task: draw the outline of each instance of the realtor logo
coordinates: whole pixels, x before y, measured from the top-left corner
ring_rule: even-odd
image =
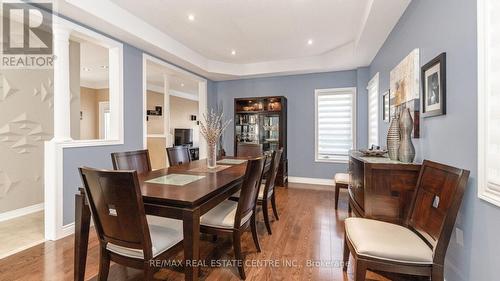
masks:
[[[2,67],[11,68],[48,68],[52,67],[53,58],[52,9],[52,3],[16,2],[4,2],[2,4],[2,14],[3,20],[2,37],[3,41],[2,48]]]

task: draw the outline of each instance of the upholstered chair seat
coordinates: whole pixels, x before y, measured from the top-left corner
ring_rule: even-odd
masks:
[[[265,184],[261,184],[258,195],[258,200],[264,200],[264,194]],[[239,198],[240,196],[240,191],[239,191],[232,195],[233,198]],[[268,197],[272,195],[272,191],[271,191],[269,192],[267,197]]]
[[[348,185],[349,183],[349,174],[345,173],[336,173],[334,177],[334,179],[335,183]]]
[[[222,202],[218,205],[209,211],[200,218],[200,224],[211,227],[222,228],[226,228],[230,229],[234,228],[236,212],[237,210],[238,202],[227,200]],[[241,219],[241,225],[242,225],[249,221],[252,215],[251,211]]]
[[[152,244],[152,253],[154,258],[164,252],[183,240],[183,224],[181,220],[172,219],[161,217],[148,215],[147,218]],[[140,259],[144,259],[143,250],[125,247],[108,243],[106,246],[107,250],[123,256]]]
[[[358,256],[373,258],[396,262],[420,264],[433,264],[433,251],[419,236],[409,229],[402,226],[385,222],[374,220],[354,217],[345,219],[345,229],[347,238],[351,243]]]
[[[341,188],[346,189],[347,189],[349,185],[350,175],[347,173],[336,173],[334,177],[335,195],[335,208],[337,211],[338,207],[339,196],[340,190]],[[350,205],[349,207],[349,214],[350,212]]]

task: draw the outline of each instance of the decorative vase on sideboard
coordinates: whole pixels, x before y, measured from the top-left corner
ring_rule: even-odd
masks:
[[[397,115],[393,117],[393,118],[390,125],[387,136],[387,147],[389,158],[392,160],[398,160],[398,152],[400,144],[400,139],[401,139],[400,135],[399,122],[399,116]]]
[[[412,163],[415,157],[415,149],[411,139],[411,133],[413,129],[413,120],[410,113],[409,109],[404,109],[401,115],[399,124],[401,139],[398,152],[398,157],[401,162],[408,163]]]

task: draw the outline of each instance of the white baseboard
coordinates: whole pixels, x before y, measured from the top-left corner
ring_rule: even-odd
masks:
[[[75,233],[75,222],[73,222],[63,226],[58,240],[73,234]],[[90,228],[92,228],[94,226],[93,219],[91,218],[90,224]]]
[[[22,208],[2,213],[0,213],[0,222],[12,219],[33,213],[44,210],[44,203],[39,203],[41,204],[37,204]]]
[[[305,184],[316,185],[315,187],[309,187],[311,186],[304,187],[304,189],[308,189],[327,190],[334,190],[334,180],[332,179],[311,178],[303,177],[288,177],[288,181],[291,183],[301,183]],[[291,186],[289,187],[296,188],[300,188],[302,187],[296,186]]]
[[[63,226],[59,237],[61,237],[58,239],[61,239],[67,236],[74,234],[75,230],[75,222],[73,222],[69,224]]]

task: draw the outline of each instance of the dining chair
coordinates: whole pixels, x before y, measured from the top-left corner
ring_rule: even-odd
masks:
[[[469,171],[433,162],[427,160],[423,162],[409,214],[406,219],[404,225],[400,225],[364,218],[345,218],[344,255],[344,270],[346,272],[350,253],[354,256],[354,277],[356,281],[365,280],[365,276],[368,269],[409,275],[430,277],[431,280],[444,280],[444,262],[447,249],[469,176]]]
[[[237,157],[259,157],[263,155],[263,145],[261,144],[246,144],[238,143],[237,148]]]
[[[261,184],[258,195],[257,204],[262,206],[263,216],[267,231],[271,236],[272,232],[270,222],[268,208],[269,210],[269,203],[270,201],[273,211],[274,217],[279,220],[276,203],[275,195],[274,191],[276,179],[281,158],[283,152],[283,148],[273,152],[270,158],[271,160],[270,168],[265,177],[265,182]],[[232,199],[239,200],[241,190],[232,196]]]
[[[144,270],[144,280],[152,280],[155,269],[150,263],[154,260],[164,260],[181,249],[183,237],[182,221],[172,219],[150,216],[146,216],[138,179],[137,171],[107,171],[83,167],[79,169],[100,245],[100,258],[98,280],[102,281],[107,280],[111,261],[126,266]]]
[[[235,256],[238,261],[238,270],[241,278],[245,280],[244,262],[241,250],[241,236],[250,226],[253,240],[258,252],[262,252],[259,242],[257,234],[255,214],[257,197],[259,190],[261,178],[264,167],[265,158],[261,157],[252,160],[248,160],[245,174],[241,189],[240,201],[236,202],[231,200],[226,200],[213,208],[203,215],[200,219],[200,231],[203,233],[218,235],[225,235],[232,234]]]
[[[335,210],[339,209],[338,208],[338,204],[340,189],[348,189],[350,176],[348,173],[336,173],[334,177],[335,195]]]
[[[265,180],[265,184],[261,184],[259,191],[257,204],[262,205],[264,220],[268,233],[272,234],[269,216],[268,210],[270,201],[275,219],[279,221],[279,218],[276,204],[275,193],[274,191],[275,187],[276,178],[281,160],[281,158],[283,151],[283,147],[281,149],[274,151],[272,155],[272,160],[270,169]]]
[[[171,166],[175,166],[180,165],[191,162],[191,158],[189,148],[184,146],[173,146],[175,147],[171,147],[167,148],[167,152],[169,164]]]
[[[148,149],[142,150],[123,152],[116,152],[111,154],[112,161],[114,170],[136,170],[140,174],[146,172],[150,172],[152,169],[149,153]]]

